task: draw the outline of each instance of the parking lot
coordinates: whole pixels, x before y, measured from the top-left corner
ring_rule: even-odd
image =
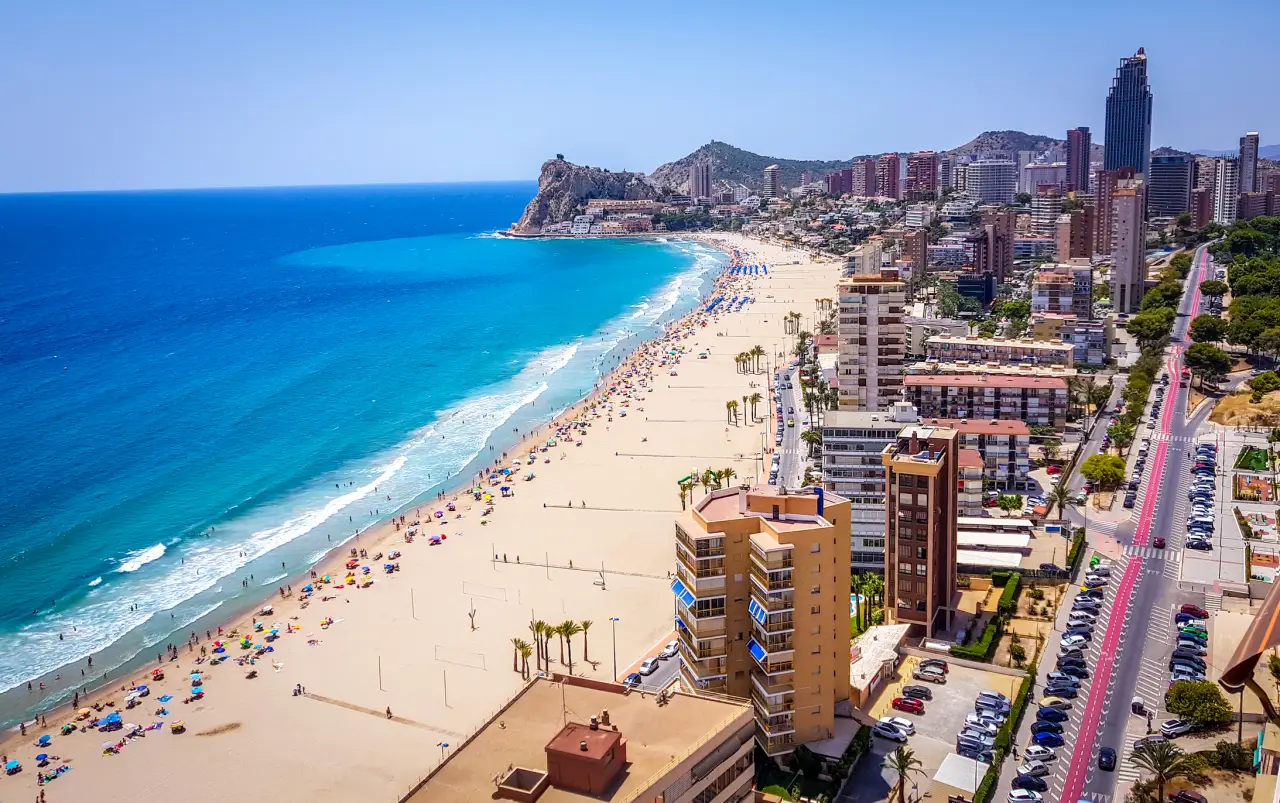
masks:
[[[909,655],[901,664],[898,677],[890,684],[883,686],[868,708],[873,717],[894,716],[912,721],[916,732],[908,740],[907,745],[921,762],[923,774],[913,780],[917,787],[908,793],[913,798],[924,796],[929,790],[932,778],[946,755],[954,751],[956,735],[963,729],[967,715],[974,712],[974,702],[980,691],[995,691],[1012,698],[1022,682],[1018,676],[967,668],[951,663],[946,684],[942,685],[913,680],[911,675],[921,659]],[[887,800],[897,777],[882,767],[884,757],[896,749],[899,743],[873,736],[871,755],[859,762],[839,801],[847,803],[866,803]],[[903,686],[920,685],[933,691],[933,699],[924,701],[925,713],[918,715],[891,709],[892,699],[902,696]]]
[[[1211,586],[1220,581],[1241,582],[1246,581],[1245,556],[1245,540],[1234,514],[1234,508],[1238,506],[1246,513],[1257,506],[1232,501],[1231,481],[1232,469],[1245,439],[1223,434],[1203,436],[1198,442],[1216,442],[1219,446],[1213,509],[1216,526],[1214,533],[1212,550],[1183,549],[1181,580]],[[1185,494],[1194,480],[1189,473],[1181,481],[1181,490],[1175,503],[1178,532],[1171,537],[1170,545],[1183,543],[1185,535],[1183,525],[1192,507]],[[1188,450],[1194,449],[1194,445],[1187,445]],[[1273,506],[1264,506],[1273,512]]]

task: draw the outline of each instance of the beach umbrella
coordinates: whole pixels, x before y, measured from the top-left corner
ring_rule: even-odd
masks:
[[[122,721],[121,715],[117,712],[113,712],[106,717],[102,722],[105,724],[112,724],[117,723]]]
[[[42,762],[48,759],[48,755],[43,753],[36,756],[36,761]]]
[[[115,743],[110,741],[102,743],[102,750],[115,750]]]
[[[88,708],[83,708],[79,710],[78,714],[82,716],[91,716],[93,712]]]
[[[158,698],[158,701],[162,703],[166,703],[173,699],[173,695],[165,695]]]
[[[19,762],[15,760],[11,760],[4,765],[6,770],[13,770],[19,768],[20,766]]]
[[[303,589],[304,592],[310,592],[314,589],[313,588],[311,584],[307,584]]]
[[[149,691],[148,685],[139,685],[136,690],[139,694]]]

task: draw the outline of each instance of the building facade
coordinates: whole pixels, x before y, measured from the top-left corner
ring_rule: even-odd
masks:
[[[1127,167],[1145,175],[1149,169],[1152,108],[1153,99],[1147,80],[1147,60],[1143,47],[1134,56],[1121,60],[1106,101],[1106,121],[1104,141],[1104,169],[1111,170]]]
[[[1126,167],[1115,170],[1102,170],[1096,172],[1096,224],[1095,228],[1096,238],[1094,252],[1104,256],[1110,256],[1113,251],[1116,224],[1114,194],[1121,181],[1131,181],[1138,178],[1138,173],[1132,168]]]
[[[690,169],[690,195],[692,199],[712,198],[712,186],[711,167],[709,163],[702,162],[694,165]]]
[[[1063,211],[1064,199],[1059,191],[1055,188],[1046,193],[1034,195],[1031,200],[1031,230],[1035,235],[1043,237],[1055,237],[1058,219]]]
[[[934,200],[937,196],[938,164],[938,155],[932,150],[910,154],[907,159],[906,184],[904,198],[908,201]]]
[[[776,165],[772,165],[765,168],[763,174],[763,182],[762,197],[771,199],[782,197],[782,190],[779,178],[779,167]]]
[[[1214,197],[1213,221],[1229,227],[1236,220],[1240,181],[1239,159],[1235,157],[1226,157],[1215,160]]]
[[[978,487],[1008,491],[1023,491],[1035,485],[1029,476],[1031,470],[1029,454],[1030,432],[1028,425],[1020,420],[995,420],[930,418],[921,420],[921,424],[954,428],[959,434],[959,444],[962,449],[972,450],[979,456],[982,482]]]
[[[838,362],[838,392],[840,409],[859,410],[888,410],[900,397],[902,385],[901,369],[906,354],[906,332],[903,320],[907,286],[895,278],[882,275],[855,275],[840,280],[838,287],[838,332],[840,343]]]
[[[1096,208],[1092,205],[1085,205],[1059,217],[1057,227],[1055,249],[1056,258],[1061,262],[1076,259],[1091,260],[1096,237]]]
[[[1214,194],[1211,188],[1198,187],[1193,189],[1191,210],[1194,229],[1201,229],[1213,221],[1214,205]]]
[[[1240,139],[1239,148],[1239,194],[1257,192],[1262,189],[1258,181],[1258,156],[1260,136],[1258,132],[1248,132]]]
[[[877,195],[894,199],[900,198],[900,157],[896,153],[882,155],[876,163]]]
[[[1149,219],[1168,218],[1176,218],[1179,214],[1190,211],[1192,183],[1193,158],[1187,155],[1152,156],[1147,184],[1147,213]]]
[[[952,374],[912,374],[905,377],[906,399],[913,404],[922,419],[943,418],[1022,421],[1029,426],[1049,426],[1061,430],[1065,428],[1068,402],[1068,388],[1065,378],[1016,375]],[[1075,351],[1069,344],[1045,343],[1065,348],[1069,352]]]
[[[1009,204],[1013,202],[1017,184],[1017,165],[1014,161],[989,159],[970,162],[967,167],[965,192],[978,203],[993,204]]]
[[[848,698],[850,503],[819,488],[812,492],[792,492],[768,486],[713,491],[677,518],[675,531],[676,575],[671,587],[675,594],[682,683],[690,690],[716,692],[754,701],[757,744],[770,756],[788,755],[798,745],[832,737],[835,704]]]
[[[1070,192],[1087,192],[1089,188],[1091,143],[1091,135],[1088,127],[1079,127],[1067,131],[1067,184],[1066,189]]]
[[[906,233],[903,238],[903,247],[904,255],[912,261],[917,276],[922,277],[929,271],[929,257],[928,232],[922,229]]]
[[[1146,270],[1145,253],[1146,249],[1145,190],[1144,182],[1136,179],[1129,181],[1121,181],[1111,195],[1116,224],[1112,255],[1111,297],[1113,309],[1117,312],[1134,314],[1138,312],[1145,292]]]
[[[852,167],[852,187],[851,191],[854,196],[867,197],[873,197],[877,195],[877,165],[875,160],[868,159],[855,161]]]
[[[927,635],[950,631],[953,620],[957,570],[956,566],[959,471],[959,443],[956,429],[914,425],[904,428],[896,443],[885,448],[882,455],[886,476],[886,551],[885,574],[887,622],[923,625]]]
[[[1031,365],[1058,365],[1069,368],[1073,365],[1072,349],[1064,345],[1023,339],[935,336],[926,341],[926,352],[928,357],[945,363],[956,362],[984,363],[991,362]]]

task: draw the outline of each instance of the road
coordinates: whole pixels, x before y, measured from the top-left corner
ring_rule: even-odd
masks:
[[[779,403],[777,408],[780,412],[783,425],[783,443],[776,447],[776,452],[780,457],[777,480],[771,483],[793,489],[799,487],[803,478],[805,457],[808,448],[799,438],[804,429],[802,421],[806,413],[803,403],[803,393],[801,388],[797,369],[787,366],[781,369],[782,387],[779,393]],[[777,419],[776,414],[772,429],[768,434],[769,439],[776,436]],[[795,426],[785,426],[789,419],[794,420]],[[788,381],[792,384],[791,390],[784,387]]]
[[[1075,739],[1070,762],[1057,768],[1049,796],[1064,801],[1086,800],[1109,803],[1117,798],[1117,783],[1136,780],[1139,774],[1128,760],[1134,739],[1146,733],[1146,720],[1130,713],[1130,700],[1140,692],[1152,710],[1162,705],[1167,681],[1166,664],[1171,645],[1172,615],[1175,606],[1190,602],[1204,606],[1204,594],[1181,591],[1178,581],[1184,525],[1176,519],[1188,482],[1188,451],[1204,415],[1186,420],[1187,386],[1180,378],[1188,325],[1201,306],[1198,285],[1206,273],[1207,255],[1203,246],[1197,250],[1164,364],[1170,378],[1168,398],[1154,431],[1146,430],[1138,437],[1150,435],[1152,443],[1147,472],[1140,486],[1137,520],[1121,524],[1114,533],[1125,552],[1113,567],[1105,629],[1094,644],[1088,697],[1074,710],[1067,734]],[[1122,759],[1116,773],[1097,769],[1097,755],[1102,746],[1114,748]],[[1165,536],[1168,548],[1161,550],[1150,547],[1152,537]]]

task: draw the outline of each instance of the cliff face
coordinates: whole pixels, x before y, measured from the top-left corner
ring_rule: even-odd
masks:
[[[575,165],[557,157],[544,163],[541,170],[537,195],[527,205],[519,221],[512,226],[514,230],[524,233],[537,233],[544,224],[568,220],[583,209],[588,199],[649,200],[659,198],[659,190],[640,173],[612,172],[599,168]]]

